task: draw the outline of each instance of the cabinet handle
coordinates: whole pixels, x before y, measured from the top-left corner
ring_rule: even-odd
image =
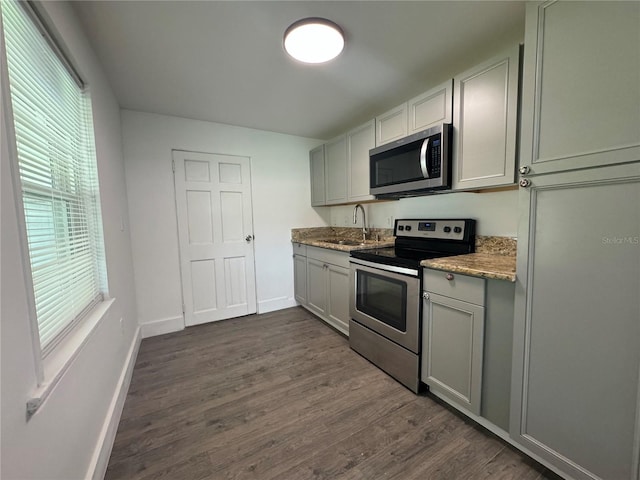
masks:
[[[524,178],[519,181],[519,186],[525,188],[529,187],[531,184],[530,180],[525,178]]]
[[[448,273],[446,274],[446,278],[449,282],[450,281],[454,280],[454,275],[452,273]]]
[[[427,163],[427,159],[426,157],[429,144],[429,138],[424,140],[424,141],[421,147],[420,156],[420,165],[422,174],[425,179],[430,178],[429,175]]]
[[[430,299],[430,296],[428,292],[423,292],[422,297],[425,301]]]
[[[529,173],[530,171],[530,167],[528,166],[521,166],[519,169],[520,174],[525,175]]]

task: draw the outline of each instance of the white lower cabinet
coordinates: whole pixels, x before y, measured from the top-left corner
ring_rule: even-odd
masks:
[[[320,316],[325,316],[327,311],[327,264],[321,261],[311,258],[307,258],[307,272],[308,300],[307,305],[308,309]]]
[[[640,162],[630,164],[611,166],[530,177],[530,186],[520,191],[521,211],[518,248],[518,293],[516,297],[511,435],[515,441],[574,479],[591,479],[639,480],[640,465]]]
[[[443,397],[449,402],[462,407],[472,413],[480,416],[482,383],[483,347],[485,308],[485,280],[441,271],[424,270],[424,285],[427,290],[423,296],[424,301],[422,342],[423,346],[421,380],[428,385],[431,391]]]
[[[303,270],[299,256],[294,254],[295,274],[295,298],[302,306],[318,316],[327,323],[342,333],[348,336],[349,324],[349,253],[307,246],[306,252],[304,272],[306,276],[304,286],[301,278]]]
[[[501,280],[486,279],[424,268],[423,277],[424,294],[423,299],[421,372],[421,381],[428,385],[431,392],[503,438],[508,438],[510,415],[512,347],[513,343],[513,318],[515,291],[515,283]]]
[[[349,315],[349,298],[348,294],[349,288],[349,269],[342,266],[328,264],[327,271],[327,275],[328,285],[327,290],[328,294],[327,311],[328,322],[337,329],[348,335]]]
[[[306,256],[295,254],[294,257],[294,284],[295,300],[299,303],[303,304],[307,303],[307,261]]]

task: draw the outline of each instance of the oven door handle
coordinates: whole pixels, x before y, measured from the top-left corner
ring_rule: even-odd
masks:
[[[420,154],[420,165],[423,177],[426,179],[430,178],[427,166],[427,159],[426,157],[429,145],[430,138],[426,138],[423,143],[421,147]]]
[[[417,269],[410,268],[384,264],[372,262],[351,257],[349,262],[356,265],[361,265],[367,267],[379,270],[408,275],[418,277],[419,273]]]

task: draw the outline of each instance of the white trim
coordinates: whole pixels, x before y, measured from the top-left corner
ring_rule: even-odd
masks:
[[[289,297],[283,296],[261,301],[258,302],[258,314],[262,314],[284,309],[297,306],[298,304],[293,297]]]
[[[180,331],[185,328],[184,317],[181,316],[180,316],[156,320],[149,322],[143,323],[140,325],[141,331],[141,335],[143,339],[151,337],[165,334]]]
[[[109,316],[110,309],[116,299],[109,299],[98,304],[88,316],[71,332],[65,338],[50,355],[43,360],[44,380],[35,388],[27,402],[27,419],[32,417],[46,400],[49,395],[65,374],[103,320]]]
[[[86,474],[84,479],[101,480],[104,478],[115,439],[119,423],[129,388],[140,345],[142,339],[140,326],[136,330],[111,402],[95,449]]]

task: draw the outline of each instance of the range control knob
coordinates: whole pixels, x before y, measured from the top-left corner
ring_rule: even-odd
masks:
[[[454,233],[460,233],[462,232],[462,228],[457,226],[455,227],[454,228]]]
[[[404,230],[404,226],[403,225],[399,225],[398,228],[399,231],[403,231]]]
[[[449,226],[445,226],[443,229],[444,232],[446,233],[450,233],[451,231],[451,227]]]
[[[408,224],[405,228],[406,231],[411,231],[412,227],[409,225]]]

